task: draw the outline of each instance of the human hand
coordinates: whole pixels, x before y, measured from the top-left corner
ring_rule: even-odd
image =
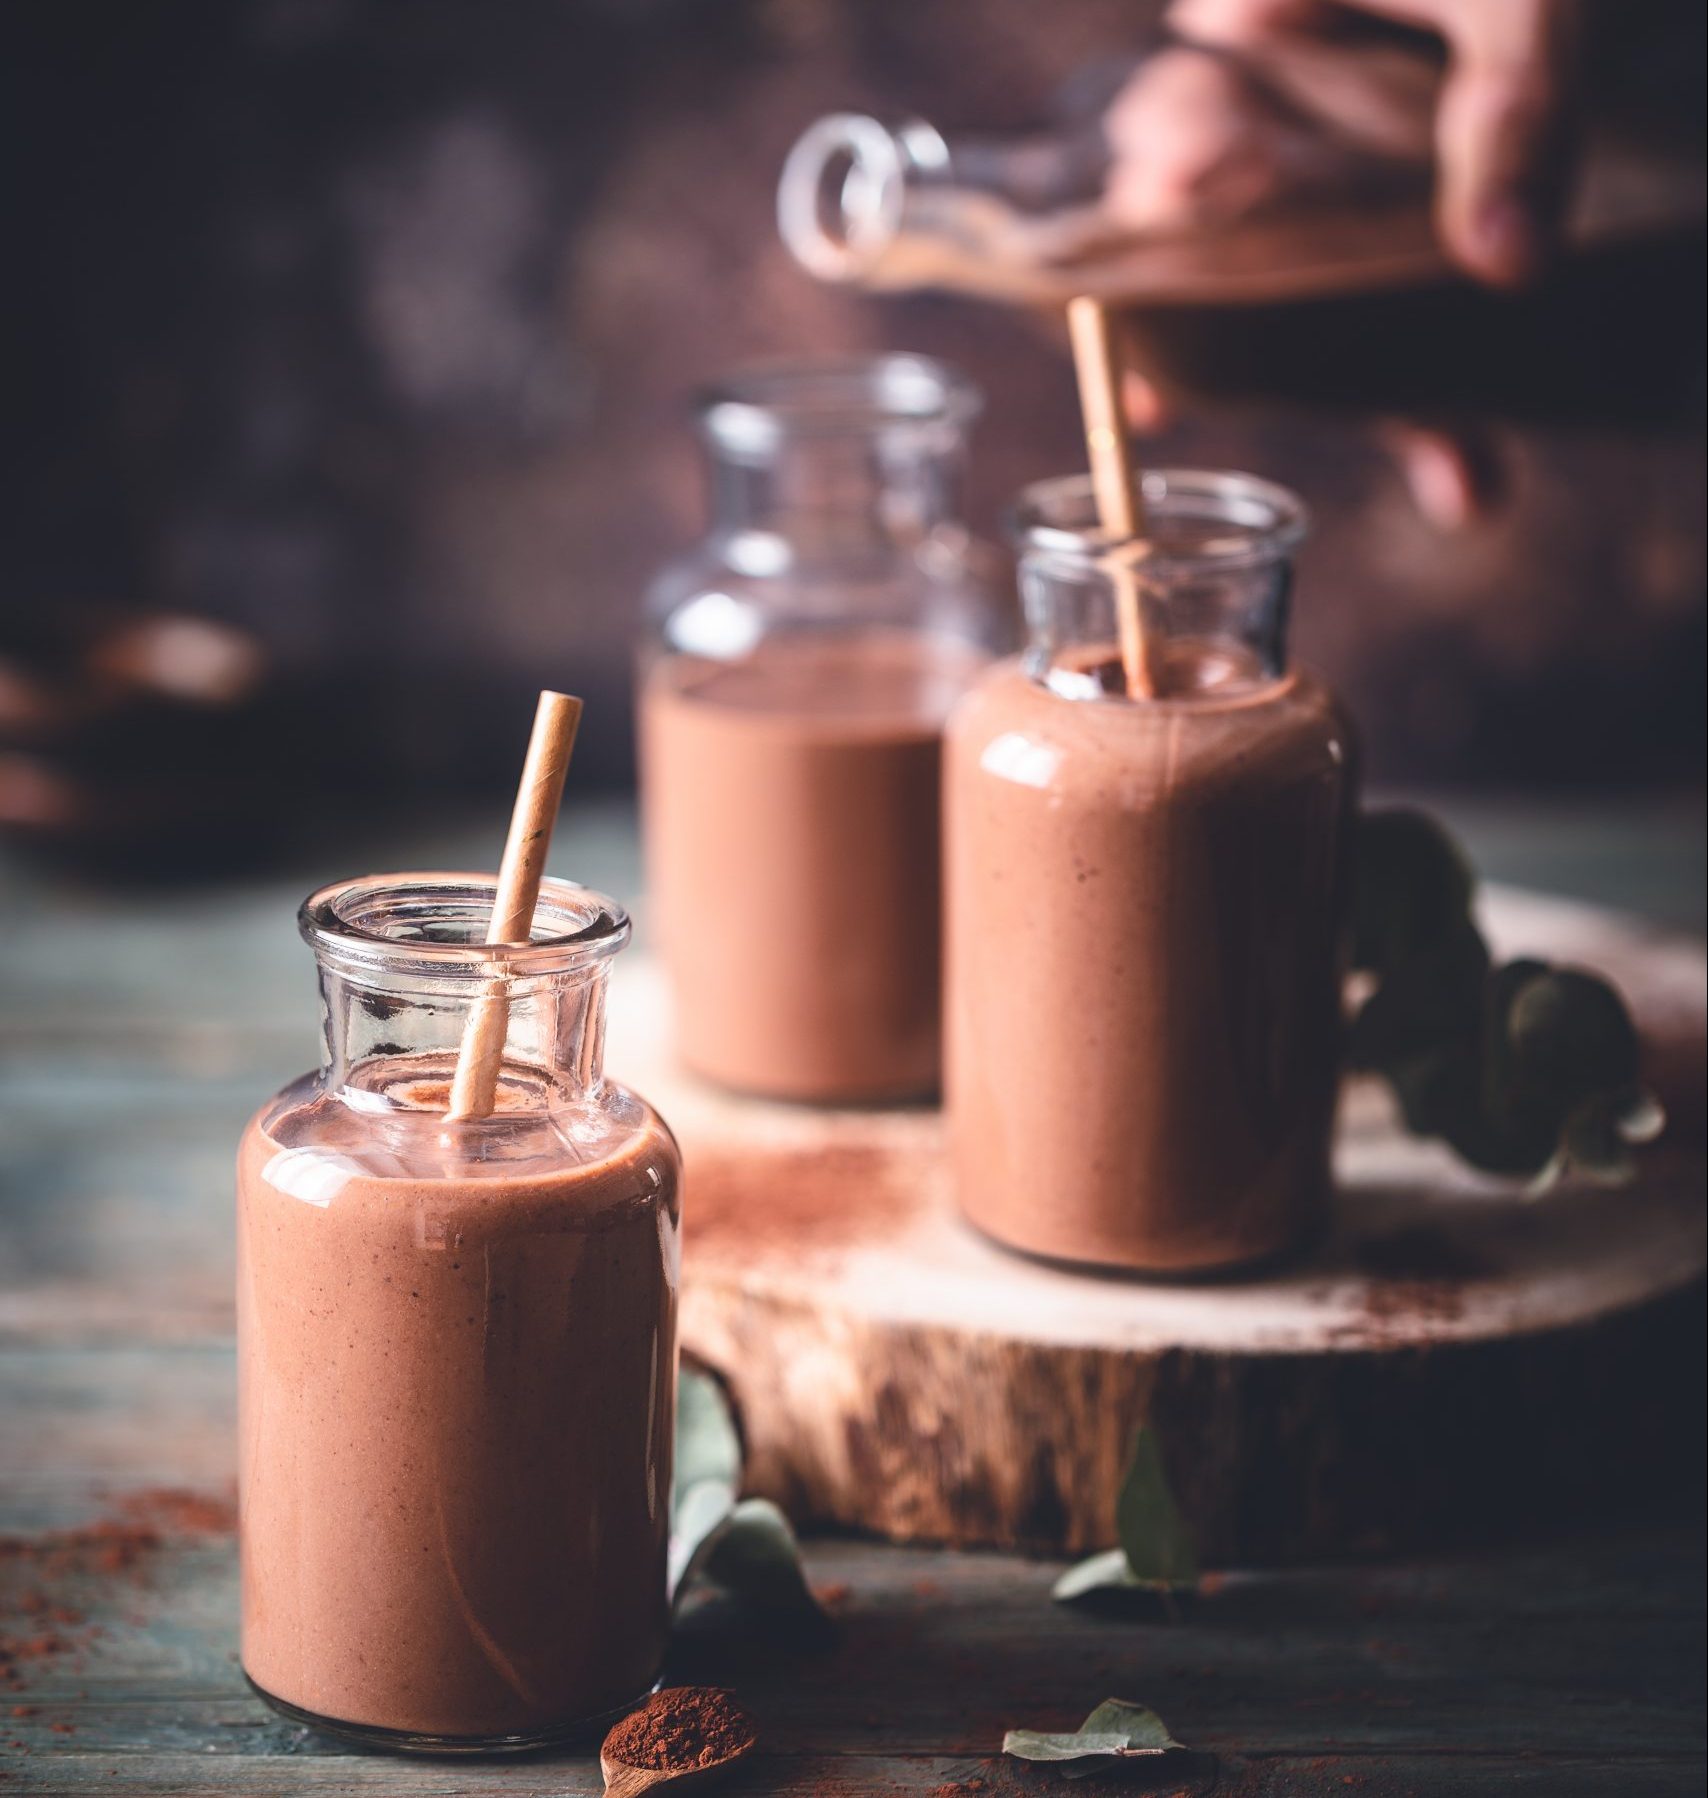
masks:
[[[1442,246],[1468,274],[1496,285],[1516,285],[1534,276],[1552,244],[1570,188],[1580,123],[1583,0],[1173,0],[1167,16],[1170,27],[1185,39],[1243,55],[1287,54],[1302,47],[1337,49],[1339,99],[1350,108],[1387,77],[1383,60],[1362,38],[1345,36],[1348,24],[1375,19],[1438,37],[1448,62],[1434,101],[1435,213]]]

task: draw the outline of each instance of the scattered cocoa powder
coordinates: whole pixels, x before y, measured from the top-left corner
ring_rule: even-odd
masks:
[[[1355,1267],[1366,1276],[1360,1316],[1332,1330],[1333,1341],[1344,1346],[1379,1348],[1413,1340],[1417,1324],[1452,1322],[1465,1314],[1467,1285],[1501,1271],[1483,1255],[1435,1226],[1412,1226],[1358,1242],[1351,1251]]]
[[[752,1720],[722,1689],[707,1687],[678,1687],[661,1690],[609,1732],[601,1746],[603,1759],[647,1770],[684,1771],[707,1768],[733,1758],[753,1746],[758,1737]]]
[[[685,1214],[695,1255],[742,1256],[770,1248],[822,1248],[895,1231],[921,1204],[919,1152],[849,1142],[809,1149],[744,1147],[738,1152],[709,1144],[697,1147],[689,1157],[685,1179]]]
[[[29,1620],[29,1630],[0,1629],[0,1686],[16,1689],[23,1684],[25,1665],[67,1655],[85,1647],[100,1630],[84,1626],[84,1611],[55,1588],[61,1582],[83,1583],[91,1579],[138,1578],[145,1560],[168,1541],[230,1535],[236,1528],[235,1497],[173,1488],[149,1488],[118,1495],[112,1500],[114,1514],[72,1529],[0,1537],[0,1577],[6,1582],[5,1609]],[[20,1578],[30,1583],[16,1590]]]

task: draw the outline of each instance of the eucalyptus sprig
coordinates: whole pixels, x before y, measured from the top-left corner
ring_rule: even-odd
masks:
[[[1364,813],[1358,827],[1353,961],[1376,984],[1351,1025],[1349,1064],[1387,1080],[1414,1135],[1440,1137],[1471,1166],[1547,1185],[1572,1168],[1610,1185],[1631,1177],[1630,1145],[1657,1136],[1665,1120],[1657,1100],[1639,1081],[1639,1039],[1620,995],[1596,974],[1524,958],[1495,967],[1472,913],[1476,880],[1463,853],[1437,821],[1413,809]]]

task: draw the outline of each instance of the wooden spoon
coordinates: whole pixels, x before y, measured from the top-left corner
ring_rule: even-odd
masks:
[[[751,1740],[721,1760],[702,1767],[683,1769],[650,1769],[631,1766],[602,1752],[600,1762],[605,1785],[605,1798],[628,1798],[666,1786],[681,1791],[696,1783],[704,1784],[724,1774],[735,1764],[749,1755],[757,1745],[756,1740]]]

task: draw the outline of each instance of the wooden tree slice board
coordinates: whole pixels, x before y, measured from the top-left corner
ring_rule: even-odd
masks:
[[[1361,1081],[1348,1086],[1340,1122],[1337,1220],[1327,1238],[1294,1262],[1238,1281],[1163,1283],[1062,1270],[1015,1256],[978,1237],[956,1213],[935,1110],[817,1110],[723,1096],[673,1064],[662,977],[644,958],[616,976],[608,1066],[662,1109],[686,1151],[683,1347],[728,1382],[748,1442],[750,1483],[797,1517],[914,1539],[1080,1553],[1112,1544],[1114,1496],[1135,1427],[1147,1419],[1160,1431],[1173,1483],[1210,1563],[1271,1561],[1485,1536],[1514,1524],[1593,1511],[1701,1463],[1704,1230],[1701,1094],[1707,969],[1701,944],[1578,905],[1495,889],[1484,900],[1484,922],[1497,949],[1593,967],[1618,982],[1637,1016],[1672,1122],[1633,1186],[1613,1191],[1571,1182],[1540,1198],[1461,1168],[1443,1148],[1404,1135],[1384,1091]]]

